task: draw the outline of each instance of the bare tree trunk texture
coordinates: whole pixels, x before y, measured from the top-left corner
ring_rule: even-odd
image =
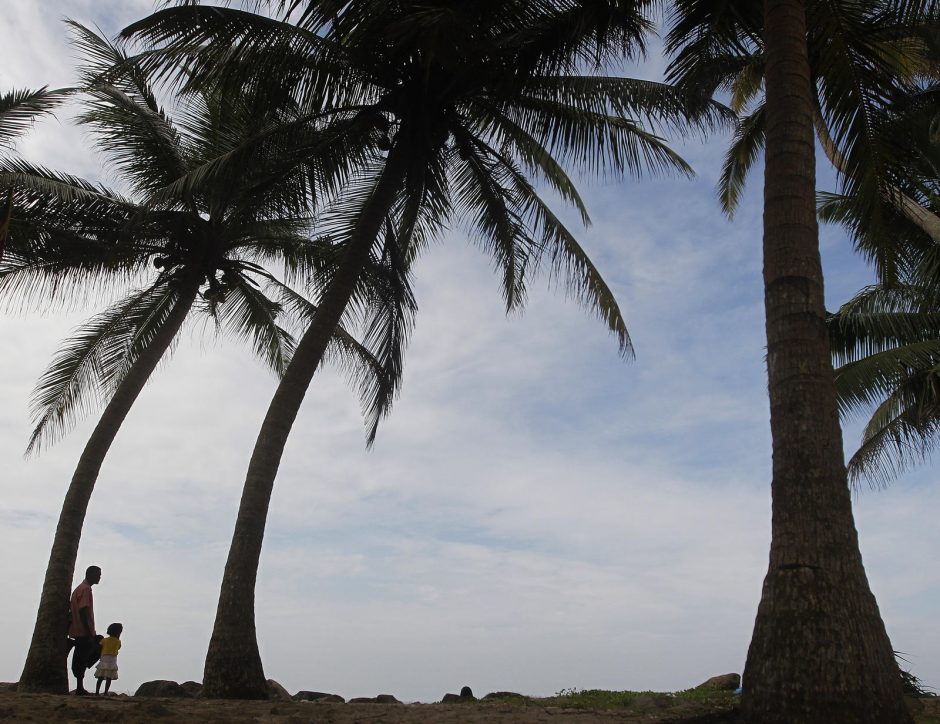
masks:
[[[406,158],[394,148],[390,153],[380,178],[349,240],[347,249],[334,276],[320,301],[310,326],[302,337],[269,406],[251,457],[223,578],[214,626],[205,662],[203,695],[210,698],[260,699],[268,696],[257,640],[254,605],[256,580],[268,509],[277,472],[289,434],[306,392],[336,327],[353,293],[389,210],[403,182]]]
[[[770,559],[744,673],[742,708],[746,721],[758,724],[909,724],[897,664],[862,564],[843,456],[842,441],[825,319],[822,276],[815,209],[814,106],[807,53],[804,3],[800,0],[765,0],[767,128],[764,209],[764,266],[767,355],[773,448],[773,509]]]

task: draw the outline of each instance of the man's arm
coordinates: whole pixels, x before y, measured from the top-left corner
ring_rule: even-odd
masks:
[[[79,617],[82,625],[85,630],[85,636],[90,637],[94,637],[95,634],[90,623],[89,611],[89,607],[86,606],[79,609]]]

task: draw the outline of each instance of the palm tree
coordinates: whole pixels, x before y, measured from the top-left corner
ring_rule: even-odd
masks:
[[[890,723],[911,721],[904,704],[898,667],[861,562],[845,467],[825,316],[815,203],[814,120],[817,110],[806,10],[823,4],[794,0],[765,0],[762,22],[733,38],[743,25],[739,16],[724,13],[727,3],[689,3],[679,3],[686,13],[693,4],[706,15],[713,13],[724,22],[709,26],[741,46],[761,41],[765,92],[764,274],[768,380],[773,448],[773,509],[770,560],[744,672],[743,715],[748,722]],[[692,55],[685,55],[686,70],[692,69]],[[696,29],[690,35],[701,40]]]
[[[576,239],[538,195],[532,179],[546,183],[588,220],[586,209],[560,161],[591,172],[608,167],[616,172],[669,169],[687,173],[689,168],[636,118],[654,123],[682,124],[686,99],[666,85],[581,73],[639,50],[651,24],[642,11],[654,3],[584,2],[535,0],[498,3],[406,2],[369,0],[305,2],[272,2],[294,23],[224,8],[191,6],[166,9],[124,30],[124,35],[172,45],[143,62],[183,64],[188,88],[206,78],[236,87],[268,79],[267,98],[298,97],[313,117],[344,133],[363,127],[372,128],[371,157],[344,188],[341,200],[329,212],[328,231],[345,242],[344,256],[319,301],[319,310],[301,340],[269,407],[249,465],[205,667],[204,692],[209,697],[265,698],[265,681],[254,628],[254,591],[268,505],[284,445],[331,331],[343,315],[367,257],[384,227],[390,228],[401,257],[411,260],[448,225],[462,223],[496,261],[507,309],[522,307],[527,275],[546,265],[579,301],[600,316],[617,338],[623,355],[631,354],[631,343],[615,299]]]
[[[48,90],[45,86],[37,90],[14,90],[0,96],[0,147],[12,147],[14,140],[28,130],[38,116],[48,113],[70,93],[70,89]],[[3,211],[0,215],[0,262],[3,258],[4,247],[12,217],[13,202],[11,189],[9,189]]]
[[[809,0],[807,4],[808,24],[808,48],[814,94],[813,121],[820,147],[839,175],[842,194],[851,199],[856,220],[867,228],[866,241],[875,245],[861,249],[876,262],[880,273],[890,275],[894,271],[892,218],[899,214],[940,244],[940,218],[917,193],[912,196],[895,182],[902,169],[897,138],[878,120],[890,99],[917,89],[920,78],[935,75],[938,51],[930,36],[940,17],[940,7],[921,0],[880,0],[864,3],[847,0]],[[765,55],[763,43],[761,5],[743,0],[715,3],[698,0],[676,0],[666,49],[674,56],[669,78],[679,84],[714,92],[721,89],[731,94],[731,107],[744,115],[727,154],[719,186],[719,195],[724,211],[732,216],[749,172],[763,147],[766,117],[762,95]]]
[[[865,414],[868,419],[860,447],[848,462],[849,478],[854,482],[865,476],[873,484],[886,484],[911,465],[923,461],[937,444],[940,409],[936,371],[940,358],[940,285],[940,247],[919,227],[897,212],[890,218],[894,242],[901,250],[898,282],[876,284],[864,289],[829,318],[830,337],[836,362],[836,384],[843,416]],[[938,83],[930,82],[919,92],[893,99],[883,115],[873,119],[896,141],[898,174],[893,183],[921,206],[935,212],[940,175],[940,139],[936,132]],[[860,247],[871,248],[876,244],[866,238],[872,231],[857,214],[858,204],[846,196],[825,194],[820,209],[822,219],[843,223]]]
[[[874,484],[885,485],[910,466],[926,459],[940,441],[940,388],[937,381],[940,364],[940,292],[936,283],[914,282],[889,286],[879,284],[864,289],[831,316],[829,322],[835,360],[842,364],[836,371],[836,386],[843,415],[865,415],[869,418],[863,433],[861,445],[848,462],[849,477],[854,483],[864,476]]]
[[[19,684],[21,691],[67,692],[65,614],[86,509],[102,463],[134,401],[193,313],[205,314],[224,329],[246,340],[277,374],[283,373],[294,347],[293,338],[277,321],[281,306],[272,293],[293,310],[309,316],[315,309],[259,264],[279,261],[294,278],[330,271],[330,244],[309,242],[308,187],[303,168],[287,173],[282,164],[255,153],[240,159],[229,178],[211,177],[178,195],[165,191],[159,201],[147,205],[73,177],[11,159],[0,163],[1,182],[13,184],[16,209],[8,258],[0,269],[0,289],[11,301],[47,303],[70,299],[93,290],[124,288],[123,297],[83,325],[65,344],[41,378],[34,396],[35,427],[29,451],[64,431],[95,390],[108,403],[82,453],[69,486],[56,529],[30,649]],[[115,46],[74,22],[75,42],[87,60],[82,76],[91,83],[87,108],[80,120],[95,132],[98,148],[108,155],[136,196],[147,199],[212,158],[225,154],[239,156],[241,144],[263,132],[272,121],[247,98],[206,94],[185,99],[176,122],[158,106],[147,75]],[[332,351],[351,365],[375,418],[385,410],[388,379],[382,363],[339,329],[332,342]],[[102,82],[103,72],[120,63],[123,71]]]

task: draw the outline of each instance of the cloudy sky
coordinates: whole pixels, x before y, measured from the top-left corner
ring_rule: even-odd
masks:
[[[366,451],[357,399],[334,370],[317,374],[290,439],[274,492],[257,591],[257,622],[266,674],[290,688],[332,691],[347,697],[391,693],[404,700],[432,701],[467,684],[478,694],[501,688],[545,695],[566,687],[677,690],[743,667],[767,559],[770,523],[770,445],[765,381],[760,248],[760,177],[755,175],[739,215],[731,223],[719,213],[713,190],[725,138],[676,142],[699,175],[694,181],[668,178],[622,183],[581,180],[594,225],[577,234],[617,295],[635,341],[637,360],[624,363],[602,325],[536,278],[526,312],[506,317],[489,260],[456,231],[429,250],[417,266],[418,325],[408,354],[404,388],[372,451]],[[119,691],[156,678],[199,681],[246,463],[276,380],[244,350],[195,326],[141,395],[102,470],[86,519],[78,569],[98,563],[105,571],[96,595],[98,624],[125,623]],[[0,650],[0,680],[17,680],[29,641],[54,528],[68,481],[94,419],[38,458],[25,460],[30,390],[60,342],[92,308],[53,315],[0,316],[0,542],[4,555],[6,643]],[[893,644],[927,683],[940,686],[940,574],[936,565],[940,491],[930,464],[881,491],[860,490],[855,499],[863,556]],[[152,10],[151,0],[7,0],[0,90],[72,83],[73,58],[61,19],[68,16],[112,33]],[[18,147],[21,155],[59,169],[112,183],[67,112],[41,123]],[[871,278],[838,229],[825,228],[822,241],[829,308],[835,308]],[[855,449],[858,423],[846,426],[846,449]],[[655,57],[637,74],[656,75]]]

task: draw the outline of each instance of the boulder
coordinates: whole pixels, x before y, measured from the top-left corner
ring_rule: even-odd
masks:
[[[524,699],[524,695],[515,692],[503,691],[498,691],[496,692],[491,692],[487,694],[482,698],[485,700],[498,699],[513,698]]]
[[[296,701],[302,701],[336,703],[345,703],[345,699],[343,697],[333,694],[303,690],[297,692],[293,698]]]
[[[18,688],[18,682],[0,682],[0,692],[7,693],[13,693],[17,692]]]
[[[358,697],[350,699],[347,703],[352,704],[401,704],[402,702],[392,695],[388,694],[381,694],[374,697]]]
[[[471,688],[467,686],[463,686],[459,694],[447,693],[442,699],[442,703],[449,703],[467,701],[475,701]]]
[[[153,680],[141,684],[136,691],[134,697],[152,697],[175,698],[191,698],[191,695],[177,682],[166,680]]]
[[[180,686],[193,698],[201,696],[203,687],[202,683],[194,681],[185,681]]]
[[[272,679],[268,679],[266,682],[268,693],[268,697],[272,700],[289,701],[293,700],[288,691],[281,685]]]
[[[735,673],[731,673],[722,675],[715,676],[700,684],[697,688],[711,688],[728,691],[733,691],[737,689],[741,686],[741,678],[739,674]]]

